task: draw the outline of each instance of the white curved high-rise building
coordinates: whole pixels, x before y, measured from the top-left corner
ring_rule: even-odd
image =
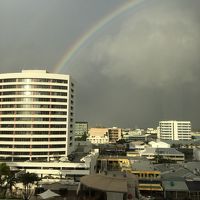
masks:
[[[50,160],[51,158],[68,156],[73,151],[74,141],[73,129],[74,123],[74,83],[69,75],[55,74],[49,73],[44,70],[22,70],[22,73],[8,73],[0,74],[0,159],[5,161],[44,160]]]

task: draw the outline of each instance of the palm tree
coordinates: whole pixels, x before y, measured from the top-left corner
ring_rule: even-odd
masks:
[[[18,182],[21,182],[23,184],[24,190],[22,194],[23,195],[23,199],[25,200],[29,200],[31,197],[33,193],[31,189],[32,185],[35,183],[39,181],[39,179],[37,175],[38,174],[32,173],[26,172],[28,173],[20,174],[18,178]]]
[[[8,184],[9,180],[9,178],[11,175],[10,167],[5,164],[7,163],[1,163],[0,166],[0,192],[2,197],[4,198],[6,194]]]
[[[8,178],[7,185],[7,189],[9,189],[9,192],[12,197],[13,193],[13,186],[15,186],[16,182],[15,173],[11,173],[11,174]]]

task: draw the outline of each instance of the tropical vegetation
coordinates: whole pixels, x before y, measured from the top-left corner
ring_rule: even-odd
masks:
[[[24,188],[23,187],[22,195],[24,200],[29,200],[33,194],[32,185],[33,187],[33,185],[38,183],[39,179],[37,175],[38,174],[32,173],[27,172],[27,173],[20,174],[17,179],[18,182],[22,183]]]

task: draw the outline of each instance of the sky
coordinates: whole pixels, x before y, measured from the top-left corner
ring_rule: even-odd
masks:
[[[47,69],[49,72],[71,74],[76,84],[76,121],[88,121],[90,127],[94,126],[142,128],[158,126],[159,120],[191,120],[193,128],[200,128],[200,113],[199,109],[200,95],[199,85],[200,81],[200,1],[196,0],[89,0],[42,0],[38,1],[32,0],[0,0],[0,73],[11,72],[18,72],[24,69]],[[125,5],[126,7],[120,11]]]

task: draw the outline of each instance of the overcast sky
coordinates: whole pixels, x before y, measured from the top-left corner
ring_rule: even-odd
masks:
[[[100,125],[109,127],[114,126],[139,128],[156,127],[159,120],[191,120],[194,128],[200,128],[200,88],[200,11],[200,0],[143,0],[136,9],[132,8],[115,18],[102,29],[98,30],[79,52],[63,67],[59,73],[71,74],[76,81],[76,120],[88,121],[90,126]],[[47,69],[50,73],[60,61],[64,55],[72,45],[97,23],[128,2],[132,2],[137,0],[44,0],[37,1],[33,0],[0,0],[0,65],[1,73],[8,72],[18,72],[22,69]]]

